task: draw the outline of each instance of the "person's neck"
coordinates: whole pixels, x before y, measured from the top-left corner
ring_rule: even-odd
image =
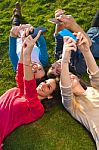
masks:
[[[44,99],[46,99],[46,97],[41,97],[43,96],[38,95],[39,100],[42,101]]]

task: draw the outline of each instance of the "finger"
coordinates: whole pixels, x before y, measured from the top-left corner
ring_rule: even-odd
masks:
[[[76,43],[76,41],[72,38],[69,36],[64,36],[63,39],[65,43],[72,43],[72,41],[75,45]]]
[[[29,30],[30,32],[29,28],[27,28],[25,33],[26,37],[29,35]]]
[[[34,39],[34,42],[36,42],[40,36],[42,32],[42,30],[40,30],[37,35]]]
[[[32,25],[30,28],[31,33],[32,31],[33,33],[34,28]]]
[[[25,29],[22,35],[22,40],[23,42],[26,37],[26,29]]]
[[[57,14],[64,14],[65,12],[65,10],[59,9],[54,12]]]

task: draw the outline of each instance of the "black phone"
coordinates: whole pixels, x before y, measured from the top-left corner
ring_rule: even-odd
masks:
[[[46,28],[41,26],[42,27],[38,27],[34,28],[33,32],[29,32],[29,36],[30,35],[33,37],[31,38],[35,38],[40,30],[41,30],[43,34],[46,30]]]
[[[59,24],[57,25],[62,24],[62,22],[54,18],[50,18],[49,20],[48,18],[48,22],[55,24]]]

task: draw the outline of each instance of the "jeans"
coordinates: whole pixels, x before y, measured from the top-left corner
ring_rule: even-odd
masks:
[[[87,32],[87,33],[90,38],[92,42],[91,50],[93,55],[95,58],[99,58],[99,27],[91,27]]]
[[[73,50],[71,54],[70,67],[73,67],[78,75],[81,76],[85,73],[87,69],[85,61],[83,56],[80,51],[81,50],[77,50],[75,53]],[[91,27],[88,31],[87,33],[90,38],[92,42],[92,46],[90,48],[94,57],[97,58],[99,58],[99,27]],[[62,53],[63,49],[63,37],[61,35],[57,34],[55,36],[54,34],[55,40],[55,56],[57,60],[61,58]]]

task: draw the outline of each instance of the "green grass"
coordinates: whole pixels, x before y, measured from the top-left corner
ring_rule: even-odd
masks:
[[[45,113],[43,117],[34,123],[28,124],[30,125],[25,125],[18,128],[5,139],[4,146],[4,150],[95,150],[95,145],[93,140],[89,133],[76,121],[65,111],[61,105],[57,105],[51,110]],[[20,0],[19,3],[20,1],[22,7],[23,21],[30,23],[34,26],[44,25],[47,29],[47,31],[45,34],[49,54],[50,58],[50,62],[54,62],[54,40],[53,36],[54,30],[54,25],[53,25],[47,21],[49,18],[54,17],[54,11],[59,8],[65,9],[66,13],[69,14],[73,15],[78,23],[82,26],[85,31],[90,27],[90,23],[96,11],[96,10],[99,6],[99,0],[93,0],[95,1],[89,0],[90,1],[84,0],[70,0],[72,1],[66,0]],[[9,32],[11,28],[10,19],[12,15],[12,11],[14,7],[14,5],[16,1],[14,0],[13,1],[9,0],[1,0],[0,3],[0,95],[1,95],[8,89],[14,86],[15,86],[15,74],[12,68],[12,66],[9,59],[8,52],[8,46]]]

